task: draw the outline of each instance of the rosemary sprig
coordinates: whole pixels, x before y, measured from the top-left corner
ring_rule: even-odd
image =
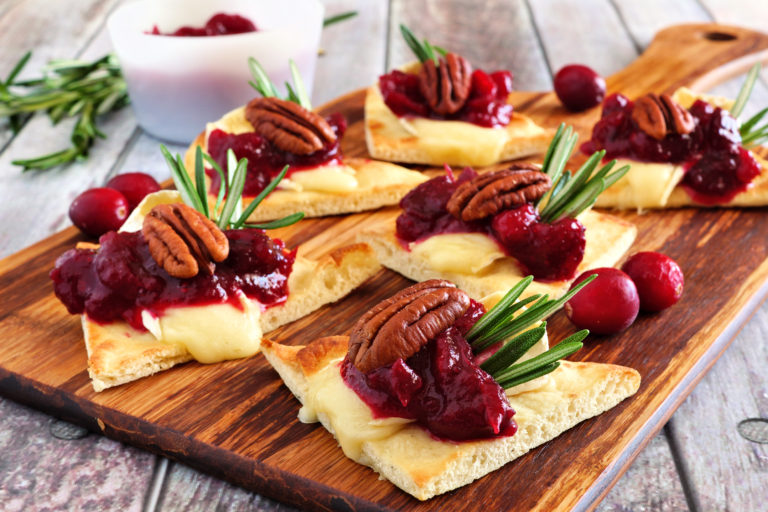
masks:
[[[358,15],[358,11],[348,11],[324,19],[323,24],[324,28],[336,23],[344,21]]]
[[[274,190],[287,173],[289,166],[285,166],[282,170],[258,196],[251,201],[245,209],[242,208],[242,195],[244,187],[248,160],[244,158],[238,161],[230,148],[227,153],[227,171],[226,176],[220,165],[209,156],[204,154],[198,145],[195,157],[195,181],[191,180],[180,154],[174,158],[165,146],[161,145],[161,151],[170,169],[173,181],[185,204],[192,207],[213,221],[222,229],[239,229],[243,228],[274,229],[294,224],[304,217],[304,212],[298,212],[277,220],[260,224],[247,224],[247,219],[270,192]],[[221,185],[214,208],[209,209],[205,180],[204,160],[208,162],[219,175],[221,179]]]
[[[31,52],[27,52],[14,67],[8,77],[0,85],[0,117],[8,117],[12,128],[18,132],[23,116],[45,110],[54,125],[68,117],[78,117],[70,136],[71,144],[69,148],[39,157],[15,160],[12,164],[21,166],[26,170],[34,169],[43,170],[87,157],[89,150],[96,138],[106,138],[105,134],[98,129],[96,123],[99,116],[121,108],[129,103],[126,86],[116,57],[110,54],[91,62],[76,60],[53,60],[44,68],[42,77],[18,82],[17,77],[31,57]]]
[[[418,59],[422,63],[428,60],[434,60],[435,64],[439,64],[439,55],[445,56],[447,51],[439,46],[433,45],[426,39],[420,41],[406,25],[400,23],[400,31],[406,43]]]
[[[584,338],[589,334],[588,330],[579,331],[559,344],[540,355],[522,363],[516,363],[532,347],[541,340],[546,333],[546,322],[541,321],[552,314],[597,276],[592,274],[558,300],[549,300],[547,296],[534,295],[522,301],[517,300],[534,279],[530,275],[511,288],[503,298],[477,321],[466,337],[475,353],[500,342],[504,344],[496,352],[479,366],[489,373],[502,387],[506,389],[534,379],[555,370],[559,365],[558,360],[568,356],[580,349]],[[536,301],[530,308],[521,312],[522,306]]]
[[[275,85],[271,80],[259,62],[252,57],[249,57],[248,62],[254,80],[248,82],[252,87],[264,97],[275,97],[288,100],[298,104],[308,110],[312,109],[311,103],[298,69],[293,60],[289,61],[292,78],[294,84],[292,87],[289,82],[285,82],[286,89],[288,93],[285,99],[281,97]]]
[[[748,149],[761,145],[768,142],[768,122],[764,122],[768,114],[768,107],[761,110],[740,125],[739,131],[742,138],[742,146]],[[752,92],[760,71],[761,67],[760,63],[756,63],[749,71],[731,110],[731,114],[737,118],[742,112]]]
[[[592,154],[582,166],[574,173],[564,170],[578,140],[578,136],[571,127],[561,123],[547,151],[541,168],[550,178],[553,187],[537,202],[544,205],[540,210],[540,216],[543,222],[551,223],[565,217],[575,217],[592,205],[600,194],[626,174],[630,167],[626,165],[611,173],[616,161],[612,160],[595,171],[605,155],[605,150]]]

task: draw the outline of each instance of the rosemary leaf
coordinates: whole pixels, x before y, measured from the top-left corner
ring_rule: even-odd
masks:
[[[491,356],[490,358],[480,365],[481,368],[492,375],[509,367],[522,357],[531,348],[542,339],[546,332],[546,322],[543,322],[541,326],[524,332],[516,336],[508,342]]]
[[[768,113],[768,106],[758,112],[748,120],[740,125],[740,129],[739,129],[742,136],[744,136],[751,131],[753,127],[759,123]]]
[[[753,89],[761,68],[759,61],[751,68],[746,77],[745,81],[740,90],[730,111],[734,118],[738,118],[746,105],[748,101]]]
[[[560,366],[560,362],[555,362],[515,377],[510,378],[498,382],[501,387],[506,390],[535,379],[550,373]]]
[[[217,199],[214,207],[212,212],[218,212],[222,202],[225,196],[227,187],[227,180],[223,171],[220,165],[211,157],[207,154],[203,152],[203,157],[212,167],[217,173],[219,175],[220,181],[219,191],[217,195]]]
[[[287,164],[276,177],[254,198],[239,218],[234,224],[234,228],[236,229],[243,226],[251,214],[267,195],[274,190],[287,173],[289,167]]]
[[[413,52],[417,58],[422,63],[429,59],[429,56],[426,50],[408,27],[404,24],[400,24],[400,31],[406,43]]]
[[[196,146],[195,161],[195,175],[196,191],[202,207],[202,213],[208,218],[210,218],[209,208],[205,182],[204,162],[202,156],[202,149],[199,145]]]
[[[221,229],[226,229],[231,223],[231,221],[241,203],[242,194],[244,187],[247,168],[247,159],[242,159],[233,166],[232,165],[233,158],[228,159],[229,184],[227,197],[220,216],[217,223]],[[230,148],[229,152],[235,155]]]
[[[349,11],[342,13],[324,19],[323,23],[323,27],[327,27],[333,24],[347,20],[358,15],[358,11]]]
[[[287,216],[280,219],[265,223],[257,224],[244,224],[243,227],[253,228],[267,230],[275,229],[288,226],[296,223],[304,218],[304,212],[297,212]]]
[[[294,61],[289,59],[289,64],[294,84],[296,89],[295,94],[297,96],[299,105],[300,105],[308,110],[312,109],[311,103],[299,71]]]
[[[505,312],[514,304],[522,293],[533,281],[533,276],[527,276],[507,291],[503,298],[493,307],[482,316],[473,326],[466,335],[466,340],[471,341],[482,335],[482,333],[498,319],[508,316]]]
[[[524,375],[551,364],[571,355],[583,347],[582,341],[564,341],[545,352],[526,361],[513,365],[506,369],[492,376],[504,387],[510,382]],[[576,335],[582,335],[583,331],[579,331]],[[586,336],[587,332],[582,338]]]
[[[179,168],[178,160],[174,158],[165,146],[161,144],[160,148],[171,172],[172,179],[177,190],[180,194],[184,203],[194,207],[199,199],[195,191],[191,181],[184,168]]]
[[[279,96],[276,89],[263,68],[255,58],[249,57],[248,62],[249,68],[253,77],[254,77],[255,83],[252,81],[248,83],[264,97],[277,97]]]

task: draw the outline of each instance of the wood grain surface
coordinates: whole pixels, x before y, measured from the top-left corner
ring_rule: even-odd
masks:
[[[744,317],[744,308],[754,308],[764,295],[768,250],[762,242],[768,234],[764,209],[719,211],[690,209],[644,215],[621,214],[639,225],[638,249],[660,249],[679,261],[687,276],[686,294],[679,305],[664,313],[641,318],[629,332],[611,338],[593,339],[577,358],[635,366],[644,377],[640,393],[617,408],[579,426],[501,470],[472,485],[422,504],[376,478],[372,472],[345,459],[325,430],[296,421],[297,404],[261,357],[207,366],[194,363],[96,395],[88,382],[79,325],[51,294],[47,273],[55,257],[80,238],[71,228],[0,262],[0,297],[13,307],[0,313],[0,335],[9,342],[0,347],[0,391],[14,398],[100,429],[111,436],[184,461],[294,505],[332,509],[348,505],[356,509],[473,510],[481,503],[489,510],[505,510],[511,501],[523,509],[551,510],[557,507],[592,508],[729,342]],[[349,297],[272,334],[273,338],[286,343],[303,343],[319,335],[344,332],[362,310],[408,284],[407,280],[384,270]],[[768,40],[732,28],[739,35],[725,48],[702,37],[662,35],[661,45],[682,40],[698,45],[697,52],[712,52],[711,67],[692,70],[679,66],[664,74],[672,84],[686,83],[728,61],[718,55],[762,57]],[[280,233],[291,246],[299,242],[325,249],[330,232],[353,236],[356,227],[381,213],[305,221]],[[344,141],[345,154],[362,156],[362,93],[352,93],[325,107],[326,111],[342,111],[351,123]],[[556,125],[565,115],[550,94],[516,93],[515,104],[545,125]],[[610,88],[642,92],[669,88],[655,73],[635,67],[609,78]],[[552,339],[560,339],[572,329],[561,314],[551,321]],[[709,280],[728,269],[729,278],[713,296]],[[592,119],[585,115],[568,118],[584,133]],[[700,25],[685,31],[703,35],[715,28]],[[531,485],[553,491],[537,494],[527,492]],[[652,43],[649,54],[663,50]],[[739,65],[749,67],[748,58]]]

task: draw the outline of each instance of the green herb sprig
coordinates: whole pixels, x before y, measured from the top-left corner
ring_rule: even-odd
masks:
[[[741,123],[739,130],[742,140],[742,145],[748,149],[761,145],[768,141],[768,106],[758,112],[749,119]],[[761,69],[760,63],[756,63],[749,71],[736,99],[730,111],[733,116],[738,119],[749,99],[753,90]]]
[[[517,300],[533,280],[533,276],[528,276],[512,287],[498,303],[481,317],[467,334],[466,338],[475,353],[499,343],[503,344],[495,353],[479,366],[488,373],[505,389],[510,388],[552,372],[559,366],[559,360],[569,356],[582,348],[584,339],[589,333],[588,329],[582,330],[570,336],[551,349],[522,363],[517,362],[528,350],[541,340],[546,333],[546,322],[541,322],[561,307],[585,286],[597,277],[595,273],[576,285],[560,299],[550,300],[547,295],[537,294],[522,300]],[[528,309],[523,310],[523,306],[533,303]]]
[[[293,82],[293,87],[288,81],[284,82],[288,93],[285,98],[281,98],[274,83],[271,80],[264,69],[258,61],[251,56],[248,60],[249,67],[254,80],[248,82],[252,87],[264,97],[275,97],[287,100],[298,104],[306,109],[311,110],[312,108],[310,100],[299,71],[294,61],[289,59],[289,64]]]
[[[26,170],[35,169],[42,170],[87,157],[89,150],[96,138],[106,138],[105,134],[99,130],[96,123],[99,116],[120,109],[129,103],[126,84],[115,56],[110,54],[91,62],[79,60],[52,60],[43,70],[43,77],[20,81],[15,80],[31,58],[31,52],[27,52],[14,67],[6,80],[0,83],[0,117],[9,117],[11,127],[15,132],[20,129],[24,116],[40,111],[46,112],[54,125],[65,118],[76,117],[77,121],[70,136],[71,144],[69,148],[35,158],[14,160],[12,164],[21,166]]]
[[[437,65],[439,62],[439,55],[445,56],[447,52],[444,48],[431,44],[428,40],[424,39],[421,42],[406,25],[400,23],[400,31],[406,43],[413,52],[419,61],[423,63],[428,60],[433,60]]]
[[[324,19],[323,24],[324,28],[329,26],[349,19],[358,15],[358,11],[347,11],[337,15],[331,16]]]
[[[596,170],[605,155],[605,150],[594,152],[575,173],[563,170],[577,143],[578,137],[571,126],[567,126],[563,123],[559,127],[545,155],[541,170],[549,176],[552,184],[551,188],[537,203],[540,207],[540,215],[543,222],[551,223],[565,217],[575,217],[594,204],[597,198],[602,192],[620,179],[629,171],[630,167],[626,165],[611,173],[617,161],[613,160]]]
[[[226,174],[219,164],[197,146],[195,157],[195,178],[193,182],[180,155],[173,156],[164,145],[160,145],[161,151],[170,169],[173,181],[185,204],[192,207],[216,223],[220,229],[239,229],[243,228],[274,229],[291,225],[299,221],[305,216],[302,211],[267,223],[247,223],[247,219],[270,192],[274,190],[287,173],[289,166],[285,166],[277,176],[243,210],[241,201],[246,177],[248,160],[244,158],[238,161],[232,149],[227,150],[227,170]],[[217,173],[221,180],[216,202],[213,208],[209,208],[205,179],[204,161],[208,162]]]

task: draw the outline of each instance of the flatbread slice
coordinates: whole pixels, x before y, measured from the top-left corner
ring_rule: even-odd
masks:
[[[490,252],[482,251],[480,242],[488,237],[476,234],[468,253],[460,247],[453,246],[450,250],[435,246],[433,251],[416,249],[406,250],[396,239],[395,223],[400,211],[395,211],[388,217],[382,217],[381,222],[360,234],[357,240],[371,246],[382,265],[416,281],[423,281],[436,278],[450,280],[476,300],[497,292],[508,290],[525,276],[514,259],[504,256],[492,242]],[[587,210],[578,217],[586,229],[586,244],[584,258],[578,269],[577,274],[589,269],[615,265],[629,249],[638,233],[633,224],[613,216],[591,210]],[[533,281],[524,292],[524,297],[536,294],[549,294],[550,298],[560,297],[568,291],[571,280],[548,282]]]
[[[299,414],[300,419],[319,421],[340,442],[346,453],[359,463],[370,467],[381,476],[419,500],[424,500],[467,484],[497,469],[581,422],[613,407],[636,392],[640,383],[640,376],[635,370],[620,366],[596,363],[582,363],[562,361],[560,367],[540,382],[540,386],[507,397],[516,413],[514,417],[519,431],[511,437],[475,442],[451,443],[437,441],[419,427],[409,423],[394,423],[384,435],[374,427],[372,438],[366,439],[367,429],[359,428],[350,434],[348,426],[339,423],[343,415],[318,413],[316,419],[307,413],[306,406],[312,393],[318,393],[317,382],[327,386],[330,379],[337,398],[335,404],[355,404],[356,409],[368,407],[343,382],[338,374],[338,364],[346,354],[348,339],[345,335],[318,339],[305,347],[280,345],[264,339],[262,352],[289,389],[304,406]],[[350,442],[348,436],[357,433],[357,437]]]
[[[277,190],[269,194],[249,218],[250,223],[276,219],[300,211],[307,217],[315,217],[364,211],[396,204],[410,190],[429,178],[420,173],[391,163],[361,158],[344,158],[342,165],[322,166],[309,170],[298,171],[282,181]],[[209,124],[206,132],[200,134],[190,146],[185,155],[185,167],[191,175],[194,171],[196,147],[207,152],[207,136],[214,129],[222,129],[228,133],[237,134],[254,131],[252,126],[245,118],[245,109],[241,107],[230,112],[218,121]],[[243,196],[244,206],[251,201],[253,197]],[[210,194],[209,203],[215,204],[216,197]],[[206,184],[210,188],[210,179]]]
[[[318,259],[305,258],[300,245],[288,283],[290,293],[284,303],[261,311],[259,304],[242,296],[243,307],[241,311],[230,305],[201,306],[178,308],[197,322],[195,330],[202,331],[210,326],[210,338],[218,343],[226,343],[229,338],[248,337],[253,351],[257,350],[261,340],[261,334],[305,316],[324,305],[339,300],[381,269],[370,247],[363,244],[353,244],[332,250]],[[192,359],[192,355],[184,344],[161,340],[151,332],[138,331],[123,321],[100,325],[82,314],[83,329],[88,358],[88,370],[95,390],[99,391],[144,377]],[[163,191],[150,196],[136,208],[121,229],[128,231],[140,229],[143,216],[158,204],[180,202],[179,194],[173,191]]]

